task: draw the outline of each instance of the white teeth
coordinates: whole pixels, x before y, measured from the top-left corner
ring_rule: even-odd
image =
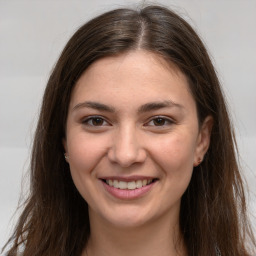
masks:
[[[128,182],[128,189],[132,190],[136,188],[136,184],[135,181],[131,181],[133,182]]]
[[[113,186],[117,188],[119,188],[119,182],[116,180],[113,181]]]
[[[141,188],[142,186],[142,182],[143,181],[140,180],[136,181],[136,186],[137,188]]]
[[[127,189],[128,186],[129,189],[129,185],[130,181],[127,186],[127,183],[128,182],[120,181],[119,182],[119,186],[118,184],[119,189]]]
[[[152,183],[152,179],[148,179],[133,181],[126,182],[124,181],[113,180],[107,179],[106,182],[108,185],[119,189],[126,189],[133,190],[139,188],[140,188],[149,184]]]
[[[146,186],[147,184],[147,180],[143,180],[142,182],[142,186]]]

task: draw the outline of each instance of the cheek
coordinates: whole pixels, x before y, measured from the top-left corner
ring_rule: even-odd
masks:
[[[161,139],[158,143],[154,143],[157,147],[154,147],[152,155],[154,159],[158,164],[163,169],[166,174],[170,174],[180,176],[185,175],[191,172],[193,168],[193,164],[195,148],[195,144],[193,140],[188,136],[185,135],[181,136],[171,136]]]
[[[82,174],[88,173],[93,174],[93,170],[94,168],[106,154],[107,150],[107,144],[108,144],[107,140],[100,136],[86,135],[82,134],[82,135],[77,134],[76,136],[71,136],[67,143],[68,147],[69,160],[70,166],[72,172],[79,172]]]
[[[96,175],[96,167],[100,161],[105,155],[107,151],[107,144],[105,140],[101,138],[101,139],[87,135],[76,133],[76,136],[69,136],[67,141],[69,160],[70,170],[73,181],[77,189],[82,196],[88,204],[93,205],[93,199],[92,195],[97,193],[94,183],[97,178]]]

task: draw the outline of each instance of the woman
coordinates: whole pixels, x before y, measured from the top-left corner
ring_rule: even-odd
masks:
[[[138,11],[127,9],[117,9],[95,18],[80,28],[66,45],[49,79],[44,96],[34,142],[31,165],[31,192],[12,238],[12,244],[7,255],[16,255],[20,246],[24,255],[161,255],[224,255],[253,255],[246,244],[256,245],[246,217],[246,206],[242,181],[236,159],[235,139],[218,79],[204,45],[190,26],[174,12],[159,6],[149,6]]]

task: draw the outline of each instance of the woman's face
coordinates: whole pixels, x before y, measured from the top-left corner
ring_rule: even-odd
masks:
[[[71,172],[74,183],[81,195],[88,203],[90,217],[117,226],[129,227],[142,225],[163,217],[172,217],[178,219],[181,198],[190,181],[194,165],[201,159],[209,146],[210,122],[206,120],[199,130],[195,101],[190,92],[186,78],[178,69],[166,63],[163,59],[156,55],[145,51],[134,51],[122,55],[100,59],[92,64],[79,79],[73,91],[69,108],[66,130],[66,137],[63,142],[67,154]]]

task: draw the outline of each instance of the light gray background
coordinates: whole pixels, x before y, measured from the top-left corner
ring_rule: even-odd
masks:
[[[43,91],[51,69],[68,39],[79,26],[90,18],[112,8],[141,3],[140,1],[110,0],[59,1],[55,0],[48,1],[0,0],[0,248],[9,235],[15,219],[11,219],[17,206],[21,189],[21,181],[28,168],[31,144]],[[168,0],[164,1],[153,1],[170,7],[182,14],[201,35],[209,50],[226,93],[237,134],[238,143],[245,175],[248,181],[249,187],[251,193],[250,208],[251,213],[256,211],[255,182],[256,165],[255,163],[256,141],[256,58],[256,0],[229,0],[223,1],[199,0],[175,1]],[[29,182],[23,182],[23,190],[26,191]]]

